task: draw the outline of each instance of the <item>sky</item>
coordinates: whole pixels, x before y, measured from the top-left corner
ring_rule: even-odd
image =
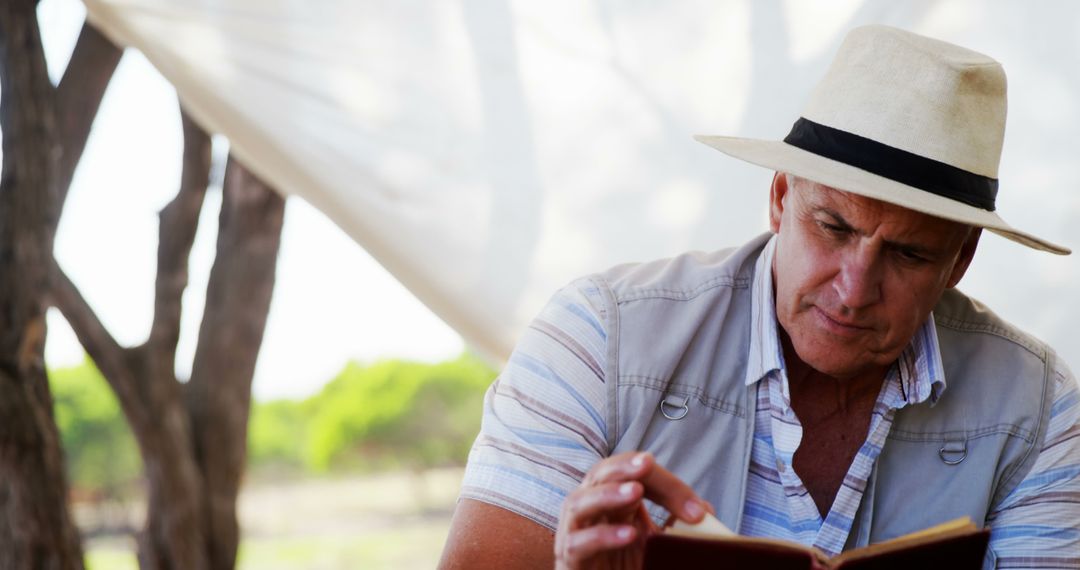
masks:
[[[158,213],[175,195],[180,179],[182,135],[175,91],[138,51],[127,50],[110,83],[66,202],[55,242],[55,257],[115,338],[124,346],[138,345],[146,339],[152,318]],[[287,203],[274,295],[253,384],[253,395],[260,400],[304,396],[314,393],[351,359],[368,362],[383,358],[406,358],[432,362],[457,356],[466,348],[460,336],[433,314],[325,216],[300,199],[292,196]],[[190,281],[183,299],[183,316],[176,370],[182,380],[189,375],[205,298],[206,285],[214,255],[220,187],[208,193],[189,263]],[[55,82],[61,76],[82,25],[85,10],[78,0],[42,0],[38,11],[50,74]],[[85,353],[58,310],[49,310],[46,359],[50,368],[81,364]],[[215,137],[215,152],[219,160],[228,141]]]

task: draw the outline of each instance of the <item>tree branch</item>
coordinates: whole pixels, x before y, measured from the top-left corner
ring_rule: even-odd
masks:
[[[223,377],[199,373],[203,370],[228,371],[238,385],[250,385],[256,357],[262,338],[273,289],[284,214],[284,199],[231,156],[226,169],[216,257],[208,284],[203,323],[193,364],[193,372],[190,385],[197,387],[209,384],[216,386],[226,383]]]
[[[145,408],[140,398],[135,375],[130,364],[129,351],[121,346],[108,331],[78,290],[54,260],[52,267],[52,303],[59,309],[74,331],[79,341],[114,391],[123,410],[135,428],[146,424]],[[138,433],[138,428],[132,431]]]
[[[57,89],[58,138],[62,149],[57,172],[56,180],[61,208],[65,200],[75,170],[81,158],[94,120],[106,89],[124,51],[113,44],[87,21],[83,26],[69,63]]]
[[[154,316],[148,343],[161,359],[175,366],[175,352],[179,337],[183,293],[188,283],[188,268],[190,253],[195,237],[209,179],[212,143],[210,137],[181,109],[184,139],[183,167],[180,188],[177,195],[160,213],[157,276],[156,282]]]

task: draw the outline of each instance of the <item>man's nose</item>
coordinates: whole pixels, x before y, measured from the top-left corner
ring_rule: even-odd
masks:
[[[840,302],[849,309],[860,309],[878,302],[881,298],[882,269],[879,257],[871,247],[860,247],[846,254],[841,263],[840,269],[833,281],[833,286]]]

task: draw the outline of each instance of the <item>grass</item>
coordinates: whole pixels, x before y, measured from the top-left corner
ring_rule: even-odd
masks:
[[[244,540],[239,557],[238,568],[270,570],[303,568],[313,570],[325,570],[349,568],[378,568],[423,569],[435,567],[447,532],[445,525],[438,523],[372,533],[355,537],[305,537],[297,538]]]
[[[129,548],[113,546],[94,546],[86,545],[85,562],[86,570],[138,570],[138,565],[133,551]]]

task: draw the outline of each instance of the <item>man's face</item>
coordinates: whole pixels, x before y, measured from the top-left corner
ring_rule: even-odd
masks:
[[[955,286],[967,268],[977,244],[979,230],[883,202],[830,188],[807,180],[778,174],[774,179],[770,204],[770,225],[779,238],[773,267],[777,318],[799,358],[815,370],[839,378],[848,378],[893,364],[946,289]]]

